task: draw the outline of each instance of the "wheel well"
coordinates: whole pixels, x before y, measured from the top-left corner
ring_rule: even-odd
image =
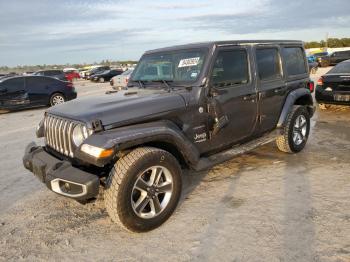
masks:
[[[300,97],[296,100],[294,104],[296,105],[300,105],[311,106],[313,105],[313,101],[311,96],[309,95],[304,95]],[[308,112],[311,113],[310,109],[311,110],[313,110],[309,107],[307,107]]]
[[[186,168],[189,166],[180,150],[174,145],[170,143],[161,141],[151,141],[153,142],[149,142],[139,145],[138,145],[132,148],[127,149],[128,152],[136,148],[146,146],[158,148],[166,151],[172,154],[178,161],[181,166],[181,167]]]

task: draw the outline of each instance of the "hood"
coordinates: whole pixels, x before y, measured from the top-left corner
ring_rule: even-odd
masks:
[[[135,89],[131,89],[122,91],[115,93],[106,94],[98,96],[79,98],[60,105],[57,105],[47,110],[48,113],[58,116],[88,123],[94,120],[100,120],[104,126],[126,122],[136,122],[142,118],[167,112],[186,108],[184,99],[180,94],[173,92],[169,92],[162,90],[157,90]]]

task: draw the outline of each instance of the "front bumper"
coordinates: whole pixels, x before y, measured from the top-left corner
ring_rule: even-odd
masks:
[[[93,174],[84,171],[72,166],[70,162],[66,161],[61,161],[45,151],[43,147],[38,146],[32,141],[26,148],[23,160],[24,167],[33,173],[41,182],[45,183],[48,188],[55,193],[81,201],[87,200],[95,197],[98,195],[100,182],[99,177]]]

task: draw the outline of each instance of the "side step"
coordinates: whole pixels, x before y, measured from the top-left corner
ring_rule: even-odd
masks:
[[[273,141],[281,134],[279,129],[274,131],[266,134],[265,135],[254,140],[246,143],[233,146],[232,148],[222,152],[212,155],[208,157],[201,157],[194,169],[194,170],[199,171],[205,170],[210,168],[215,165],[222,163],[231,159],[236,156],[243,154],[256,148],[262,145],[269,143]]]

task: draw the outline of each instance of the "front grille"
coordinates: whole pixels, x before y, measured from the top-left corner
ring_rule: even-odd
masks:
[[[46,115],[44,122],[45,141],[46,145],[50,147],[60,153],[70,157],[73,157],[74,146],[72,142],[72,135],[74,127],[78,124],[74,122],[66,119],[65,119],[50,115]]]

